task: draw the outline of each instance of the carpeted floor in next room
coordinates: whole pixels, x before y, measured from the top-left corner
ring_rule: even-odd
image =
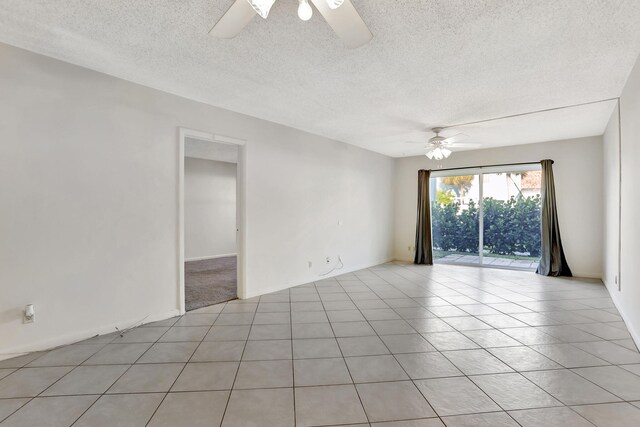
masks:
[[[237,298],[237,267],[236,256],[231,256],[212,259],[185,262],[185,303],[186,311],[189,311],[219,303],[224,302]]]

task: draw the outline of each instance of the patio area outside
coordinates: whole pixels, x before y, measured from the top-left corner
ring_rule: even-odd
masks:
[[[482,256],[482,266],[515,269],[533,271],[537,269],[539,262],[539,258],[529,257],[507,256],[502,256],[491,254],[487,254]],[[476,254],[462,253],[434,250],[433,254],[435,263],[447,264],[470,265],[480,265],[480,257]]]

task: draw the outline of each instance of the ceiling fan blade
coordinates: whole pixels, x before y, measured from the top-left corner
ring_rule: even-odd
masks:
[[[468,135],[460,133],[447,138],[442,141],[443,143],[448,144],[454,143],[458,141],[461,141],[469,137],[468,136]]]
[[[228,39],[233,38],[239,34],[248,24],[256,14],[255,10],[247,0],[236,0],[222,17],[218,21],[210,31],[210,34],[214,35],[215,37]]]
[[[451,143],[453,144],[448,144],[447,147],[449,148],[453,147],[454,148],[478,148],[482,146],[481,144],[475,143]]]
[[[335,9],[331,9],[326,0],[311,0],[318,10],[335,32],[343,41],[346,47],[351,49],[359,47],[365,44],[371,40],[373,36],[353,5],[350,0],[345,0],[341,6]]]

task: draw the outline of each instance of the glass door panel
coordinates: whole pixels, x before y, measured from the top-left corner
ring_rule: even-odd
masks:
[[[432,178],[430,192],[432,196],[431,204],[432,222],[432,235],[434,259],[437,262],[449,262],[469,264],[479,264],[479,215],[480,175],[460,175]]]
[[[541,170],[523,171],[482,174],[482,186],[483,202],[482,207],[483,227],[483,264],[506,267],[536,269],[540,255],[541,233],[541,214],[540,210]]]

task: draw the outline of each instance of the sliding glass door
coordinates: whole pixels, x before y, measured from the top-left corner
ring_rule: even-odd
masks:
[[[431,197],[433,250],[435,262],[445,263],[479,265],[534,270],[539,262],[541,235],[540,204],[541,174],[539,165],[528,165],[494,168],[481,168],[452,171],[433,171],[431,181]]]

